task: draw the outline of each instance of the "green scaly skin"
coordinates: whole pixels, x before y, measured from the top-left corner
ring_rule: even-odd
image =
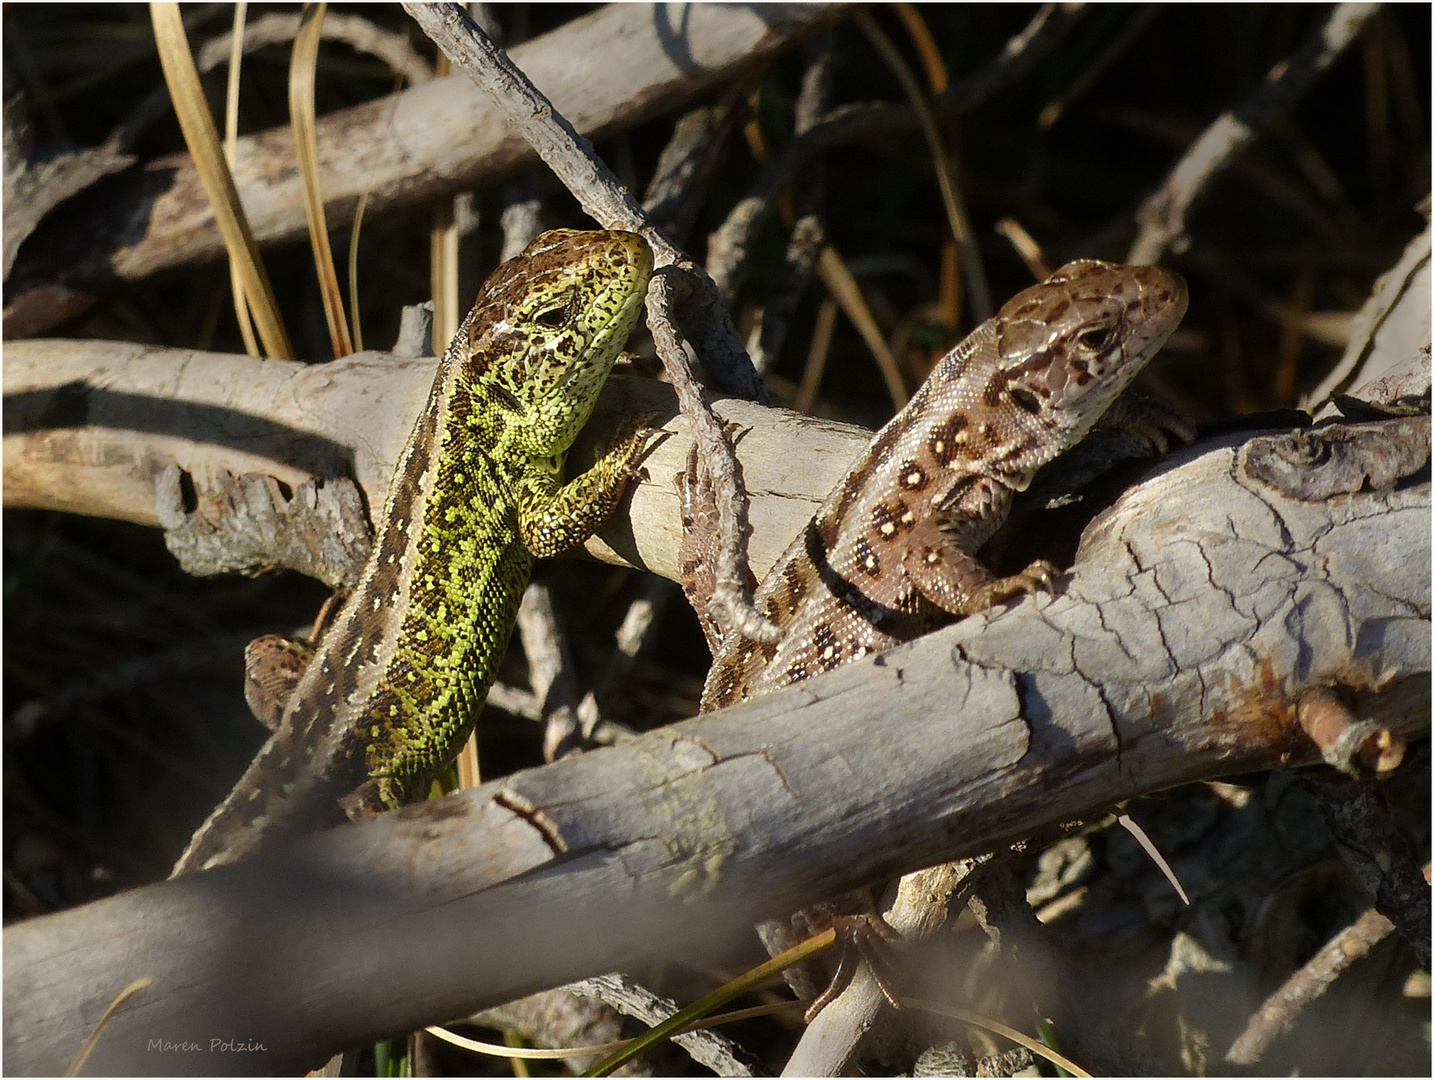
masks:
[[[175,875],[237,860],[282,836],[307,831],[339,818],[339,807],[355,818],[398,806],[425,793],[432,777],[458,753],[496,676],[535,557],[553,557],[584,541],[615,508],[631,479],[650,434],[642,417],[625,428],[591,469],[565,484],[561,480],[567,451],[593,411],[599,392],[641,310],[653,262],[647,243],[631,232],[546,232],[489,278],[441,362],[434,386],[401,456],[370,557],[359,584],[322,640],[284,709],[274,734],[225,801],[200,828],[176,866]]]

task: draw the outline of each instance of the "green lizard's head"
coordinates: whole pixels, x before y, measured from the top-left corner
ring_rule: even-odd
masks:
[[[469,364],[468,383],[479,411],[498,414],[517,447],[534,458],[564,453],[588,419],[603,384],[640,314],[653,264],[651,249],[638,234],[619,231],[552,230],[539,236],[521,254],[500,266],[484,285],[453,347],[465,350]]]

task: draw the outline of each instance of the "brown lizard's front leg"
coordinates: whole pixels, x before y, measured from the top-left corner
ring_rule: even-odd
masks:
[[[976,613],[1015,597],[1039,591],[1050,592],[1057,569],[1045,559],[1037,560],[1018,573],[998,578],[972,554],[968,553],[951,533],[929,520],[916,528],[903,555],[903,569],[913,586],[930,602],[957,619]]]

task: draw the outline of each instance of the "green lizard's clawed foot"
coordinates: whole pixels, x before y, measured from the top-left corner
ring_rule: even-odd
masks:
[[[655,431],[648,426],[656,414],[646,413],[629,418],[590,469],[560,487],[553,487],[548,477],[535,472],[524,478],[518,492],[520,533],[525,546],[534,557],[549,558],[562,554],[585,541],[614,510],[633,481],[640,478],[638,466]]]

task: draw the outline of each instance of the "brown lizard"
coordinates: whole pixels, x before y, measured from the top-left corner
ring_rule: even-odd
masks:
[[[1043,559],[1010,576],[998,578],[977,559],[977,553],[1002,523],[1016,493],[1027,488],[1038,469],[1081,441],[1098,423],[1121,424],[1163,449],[1161,423],[1187,441],[1192,433],[1169,415],[1148,421],[1116,399],[1177,326],[1187,306],[1184,282],[1172,271],[1083,260],[1067,264],[1046,280],[1019,293],[943,358],[909,403],[887,423],[763,580],[754,597],[755,608],[780,631],[774,642],[723,633],[703,607],[710,570],[704,527],[712,515],[704,478],[689,467],[684,494],[684,576],[715,656],[701,698],[704,713],[785,686],[914,638],[964,616],[1025,593],[1050,587],[1057,569]],[[795,942],[788,927],[764,923],[763,936],[772,952]],[[811,982],[797,991],[811,998]]]

